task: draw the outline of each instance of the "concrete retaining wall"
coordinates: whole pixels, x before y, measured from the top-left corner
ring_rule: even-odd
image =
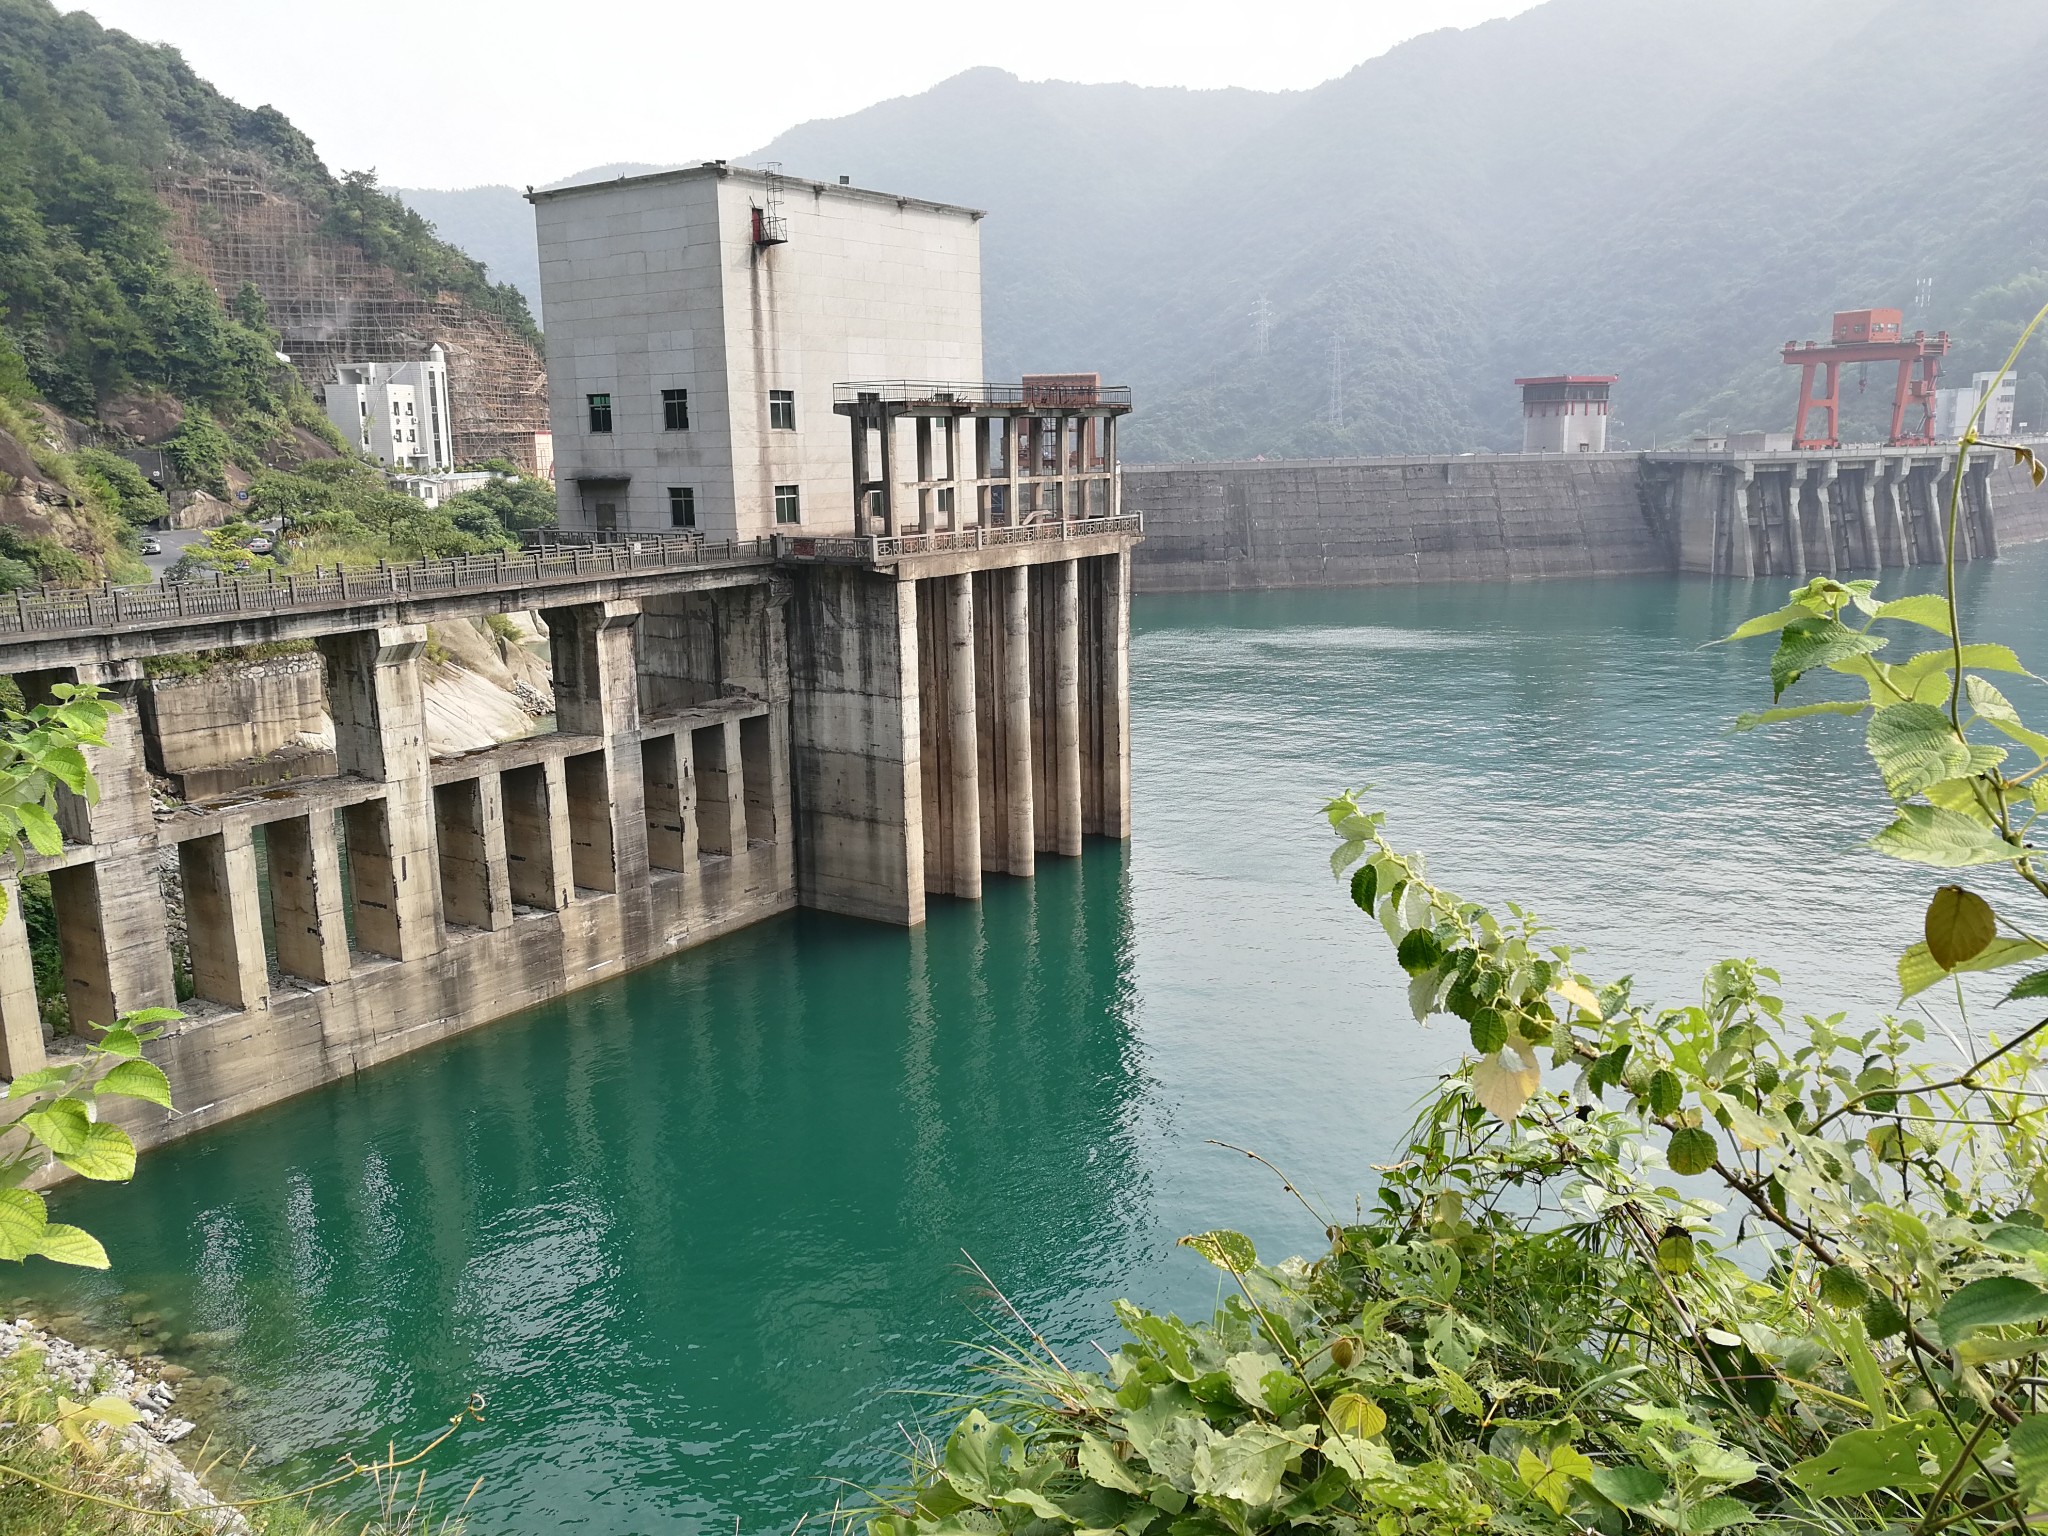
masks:
[[[2009,460],[1991,471],[1989,483],[1998,536],[2003,546],[2048,541],[2048,486],[2034,487],[2029,472],[2011,465]]]
[[[1510,455],[1130,466],[1123,470],[1123,508],[1144,513],[1146,538],[1136,551],[1134,578],[1138,591],[1321,586],[1634,574],[1672,569],[1672,556],[1645,516],[1636,454],[1581,454],[1550,457]]]
[[[1717,569],[1715,512],[1722,477],[1736,461],[1716,455],[1694,464],[1630,454],[1486,455],[1124,466],[1121,505],[1145,516],[1145,538],[1135,551],[1133,578],[1138,591],[1359,586],[1393,583],[1602,576]],[[1991,497],[2001,546],[2048,540],[2048,489],[2036,490],[2025,473],[2006,464],[1991,471]],[[1775,456],[1762,469],[1828,475],[1843,452]],[[1815,569],[1829,568],[1825,550],[1817,551]],[[1941,456],[1928,449],[1929,474]],[[1824,501],[1814,502],[1816,528]]]
[[[151,678],[139,698],[150,770],[178,781],[183,798],[193,799],[282,777],[332,774],[335,770],[332,748],[290,751],[291,762],[269,777],[239,771],[229,777],[224,769],[311,745],[300,738],[326,736],[329,732],[322,662],[309,653],[251,666],[222,668],[192,677]]]

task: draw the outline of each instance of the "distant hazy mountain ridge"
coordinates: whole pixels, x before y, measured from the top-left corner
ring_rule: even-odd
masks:
[[[2048,110],[2048,8],[2034,0],[1961,0],[1969,46],[1935,46],[1938,27],[1919,0],[1552,0],[1514,19],[1420,37],[1309,92],[1192,91],[1021,81],[996,69],[972,69],[921,94],[789,130],[748,160],[778,159],[793,176],[835,179],[983,207],[989,370],[1095,368],[1141,391],[1125,443],[1132,456],[1327,455],[1508,446],[1519,440],[1514,376],[1563,370],[1619,373],[1616,437],[1643,444],[1711,424],[1789,427],[1794,381],[1775,353],[1785,340],[1822,334],[1832,309],[1893,304],[1914,324],[1959,334],[1950,376],[1994,364],[2023,315],[2048,296]],[[467,194],[401,193],[457,243],[524,288],[532,241],[465,213]],[[1845,431],[1872,431],[1889,382],[1854,380]],[[2047,348],[2027,362],[2020,416],[2048,423]],[[1932,304],[1915,309],[1920,280],[1931,280]]]

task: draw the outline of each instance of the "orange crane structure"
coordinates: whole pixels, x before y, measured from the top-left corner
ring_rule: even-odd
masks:
[[[1888,446],[1918,446],[1934,442],[1936,390],[1940,358],[1951,349],[1946,331],[1930,338],[1923,330],[1904,337],[1901,310],[1866,309],[1835,313],[1829,342],[1787,342],[1781,355],[1786,364],[1802,367],[1800,398],[1793,436],[1794,449],[1839,448],[1840,376],[1844,363],[1896,362],[1898,366]],[[1808,430],[1815,411],[1824,417],[1821,430]]]

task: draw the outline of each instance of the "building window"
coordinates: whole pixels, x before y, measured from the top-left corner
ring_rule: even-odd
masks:
[[[774,509],[775,521],[779,524],[795,524],[800,522],[799,487],[793,483],[774,486]]]
[[[672,487],[668,488],[671,525],[676,528],[693,528],[697,525],[694,504],[694,491],[692,487]]]
[[[617,510],[616,503],[611,501],[597,501],[594,509],[596,526],[599,530],[610,531],[617,529]]]
[[[662,389],[661,394],[664,418],[664,429],[670,431],[686,430],[689,426],[688,407],[688,392],[684,389]]]
[[[593,433],[611,433],[613,429],[611,397],[608,392],[588,395],[589,430]]]
[[[953,488],[938,488],[936,495],[936,505],[937,513],[942,516],[951,516],[955,509],[955,492]]]
[[[797,425],[793,391],[783,390],[770,390],[769,396],[770,428],[776,430],[795,430]]]

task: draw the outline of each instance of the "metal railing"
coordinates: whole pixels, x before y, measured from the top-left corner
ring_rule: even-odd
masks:
[[[834,384],[834,407],[880,404],[942,408],[948,406],[979,406],[1066,411],[1104,408],[1123,412],[1132,408],[1132,391],[1126,386],[886,380]]]
[[[327,570],[312,576],[218,577],[211,581],[159,581],[146,585],[18,592],[12,605],[0,598],[0,636],[88,632],[181,621],[310,612],[354,605],[562,583],[637,572],[710,567],[766,560],[772,555],[772,541],[765,538],[708,541],[691,538],[653,536],[592,545],[552,545],[521,552]]]
[[[804,561],[875,563],[913,555],[965,551],[1022,544],[1055,543],[1098,535],[1142,532],[1142,516],[1133,512],[1111,517],[988,528],[979,526],[951,531],[890,535],[809,537],[780,535],[775,540],[777,558]]]

